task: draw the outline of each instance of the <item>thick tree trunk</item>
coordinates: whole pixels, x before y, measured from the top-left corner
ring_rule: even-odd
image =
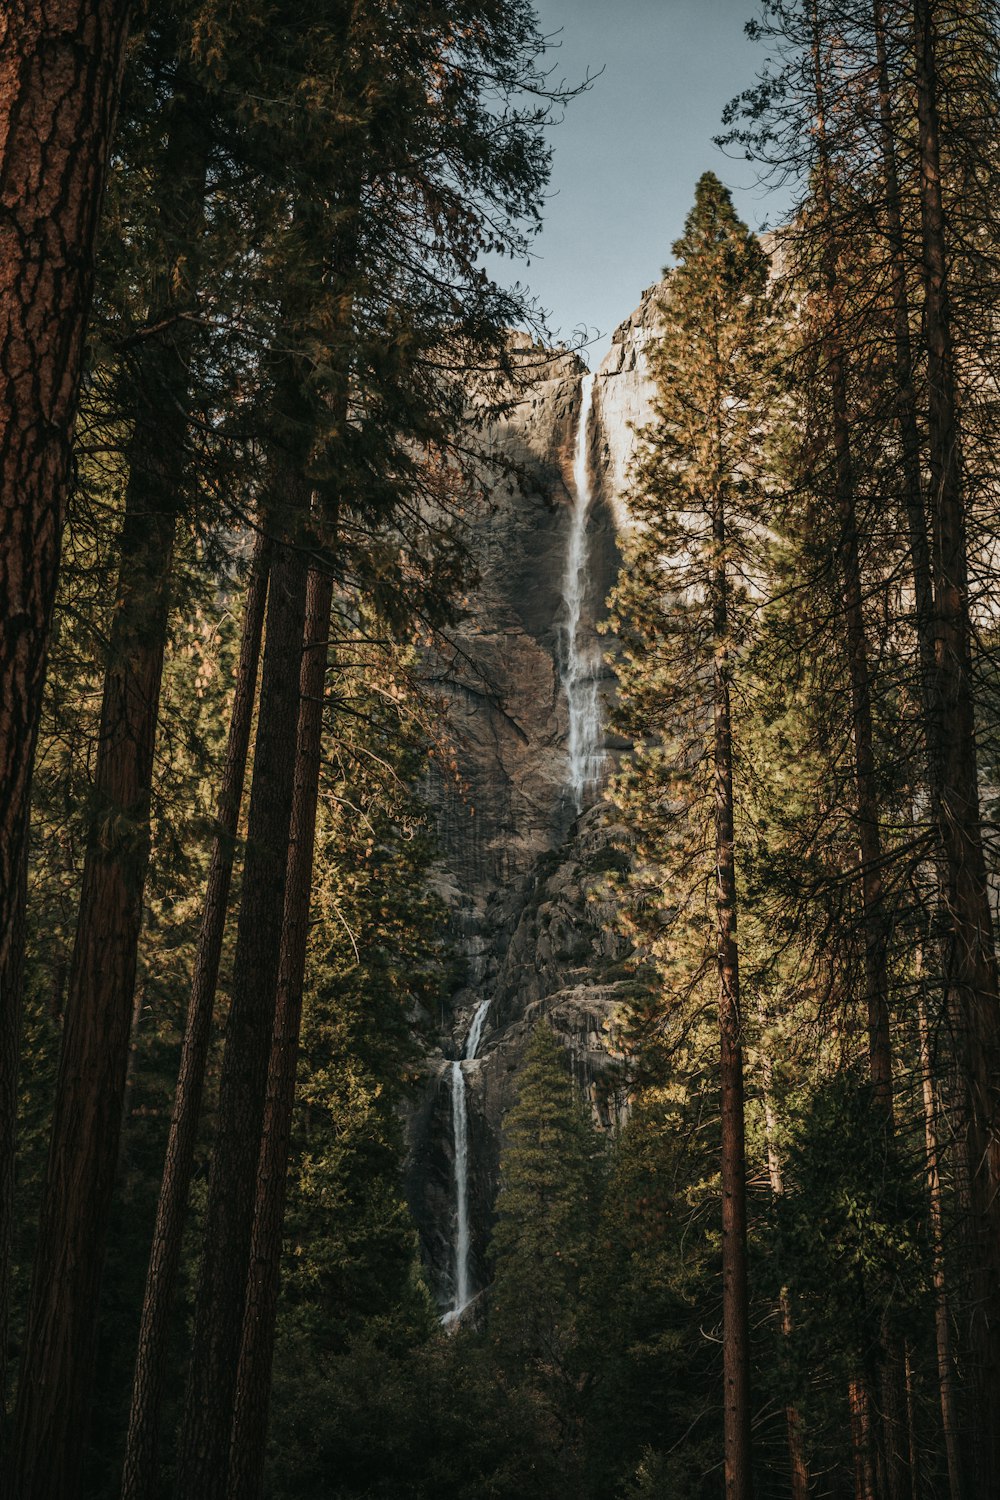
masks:
[[[144,1296],[122,1480],[122,1500],[146,1500],[155,1492],[158,1422],[166,1362],[168,1337],[192,1172],[224,934],[255,699],[268,579],[268,545],[262,534],[257,541],[247,591],[229,733],[216,813],[217,832],[209,871],[179,1069]]]
[[[282,950],[258,1178],[249,1275],[235,1400],[228,1500],[257,1500],[262,1493],[289,1152],[294,1101],[309,920],[323,732],[323,707],[333,587],[329,573],[313,568],[309,577],[298,733],[298,745]]]
[[[724,1459],[726,1500],[750,1500],[753,1492],[750,1409],[749,1318],[744,1097],[738,951],[729,647],[728,593],[724,499],[721,494],[715,497],[713,520],[714,557],[711,568],[714,658],[714,804],[716,875],[717,958],[720,1030],[722,1239],[724,1405]]]
[[[239,1358],[258,1165],[278,979],[296,755],[299,694],[308,565],[305,550],[294,542],[277,544],[271,572],[243,881],[203,1248],[178,1465],[178,1500],[223,1500],[226,1488],[235,1383]],[[308,517],[310,491],[294,461],[284,458],[278,471],[288,535],[294,537]]]
[[[918,110],[924,324],[928,355],[929,462],[935,596],[935,717],[941,745],[941,794],[938,819],[945,874],[945,973],[969,1091],[968,1148],[974,1221],[970,1350],[977,1407],[976,1434],[972,1446],[975,1492],[982,1500],[1000,1493],[1000,1077],[1000,995],[981,827],[972,675],[966,507],[949,291],[945,216],[942,193],[935,14],[933,0],[913,0],[914,50]]]
[[[0,601],[0,1070],[0,1345],[6,1345],[6,1264],[15,1137],[11,1105],[16,1089],[23,939],[24,868],[30,791],[70,471],[72,442],[93,278],[93,248],[120,84],[129,10],[128,0],[7,0],[0,12]]]
[[[848,1394],[853,1460],[855,1500],[876,1500],[875,1470],[873,1455],[869,1395],[862,1380],[854,1379],[849,1383]]]
[[[99,1292],[123,1112],[144,885],[149,855],[152,770],[166,640],[175,528],[184,490],[191,323],[169,317],[162,332],[144,342],[135,388],[137,405],[121,539],[121,561],[109,644],[95,769],[94,808],[84,866],[51,1135],[15,1421],[10,1483],[19,1500],[77,1494],[93,1376]],[[161,219],[172,235],[180,228],[184,260],[163,269],[149,309],[154,327],[188,304],[193,293],[186,279],[202,221],[206,166],[188,98],[175,96],[159,186]]]

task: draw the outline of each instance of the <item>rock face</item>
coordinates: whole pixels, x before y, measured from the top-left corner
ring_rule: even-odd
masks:
[[[561,355],[542,363],[513,413],[486,433],[486,444],[506,465],[474,530],[480,582],[445,676],[456,772],[439,774],[427,792],[436,811],[441,858],[434,880],[451,913],[455,945],[465,970],[427,1067],[426,1088],[408,1123],[411,1148],[408,1189],[432,1285],[444,1309],[452,1304],[454,1286],[455,1194],[450,1059],[461,1057],[474,1012],[483,999],[490,1001],[477,1057],[463,1064],[467,1105],[472,1286],[480,1289],[489,1278],[485,1255],[492,1220],[504,1116],[515,1098],[521,1058],[532,1027],[544,1016],[566,1043],[576,1077],[605,1126],[625,1107],[621,1062],[615,1054],[612,1019],[622,993],[624,952],[600,895],[602,876],[614,858],[600,806],[590,806],[579,816],[568,786],[564,581],[573,498],[572,464],[581,407],[583,366],[573,355]],[[587,569],[581,626],[592,633],[618,571],[618,531],[628,520],[623,498],[636,439],[633,429],[649,420],[651,390],[643,351],[656,326],[657,287],[615,334],[612,350],[597,373],[587,446],[593,495],[586,530]],[[610,667],[600,687],[611,691]]]

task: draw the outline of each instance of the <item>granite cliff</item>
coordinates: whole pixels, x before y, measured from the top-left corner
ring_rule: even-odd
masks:
[[[532,1028],[544,1015],[566,1042],[576,1076],[605,1125],[623,1107],[622,1070],[614,1048],[613,1017],[622,984],[623,949],[600,897],[601,876],[615,856],[609,847],[598,787],[589,787],[580,807],[570,788],[567,690],[567,558],[582,453],[589,485],[577,630],[597,664],[614,645],[595,631],[619,564],[617,538],[627,519],[624,498],[637,427],[647,420],[651,393],[643,350],[656,325],[657,286],[614,334],[612,348],[595,375],[591,408],[581,435],[585,368],[570,353],[539,361],[510,414],[487,429],[483,441],[504,467],[473,530],[480,581],[448,665],[446,693],[457,775],[438,775],[427,788],[436,816],[441,856],[434,881],[450,912],[461,977],[427,1066],[426,1085],[409,1122],[411,1149],[408,1188],[431,1280],[443,1308],[456,1306],[458,1220],[467,1216],[467,1282],[472,1294],[488,1280],[485,1264],[504,1115],[515,1097],[521,1056]],[[605,664],[594,672],[599,699],[611,691],[611,671]],[[456,1175],[466,1175],[467,1203],[456,1205]],[[457,1072],[475,1019],[475,1052]],[[461,1135],[456,1118],[455,1087],[463,1089]]]

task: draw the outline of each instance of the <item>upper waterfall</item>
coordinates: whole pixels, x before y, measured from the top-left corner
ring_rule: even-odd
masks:
[[[568,744],[568,784],[578,813],[582,811],[587,788],[600,780],[603,761],[601,715],[598,687],[601,659],[597,644],[583,624],[583,613],[591,575],[587,531],[592,494],[589,448],[595,375],[590,373],[583,376],[573,462],[573,501],[563,582],[564,619],[561,630],[562,656],[562,681],[567,701],[569,723]]]

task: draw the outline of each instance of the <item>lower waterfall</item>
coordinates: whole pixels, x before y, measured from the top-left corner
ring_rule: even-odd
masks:
[[[473,1059],[477,1054],[490,1001],[487,997],[477,1007],[467,1036],[462,1058],[452,1062],[449,1072],[452,1101],[452,1119],[455,1187],[455,1223],[453,1305],[441,1320],[446,1326],[457,1322],[473,1298],[470,1273],[470,1238],[468,1196],[468,1115],[463,1061]]]
[[[573,504],[563,584],[565,619],[562,628],[562,680],[568,706],[568,783],[578,813],[583,811],[586,789],[600,780],[603,758],[601,747],[601,721],[598,688],[601,655],[595,642],[587,640],[582,621],[590,574],[587,529],[592,496],[589,456],[590,430],[595,376],[590,372],[583,376],[573,469]]]

